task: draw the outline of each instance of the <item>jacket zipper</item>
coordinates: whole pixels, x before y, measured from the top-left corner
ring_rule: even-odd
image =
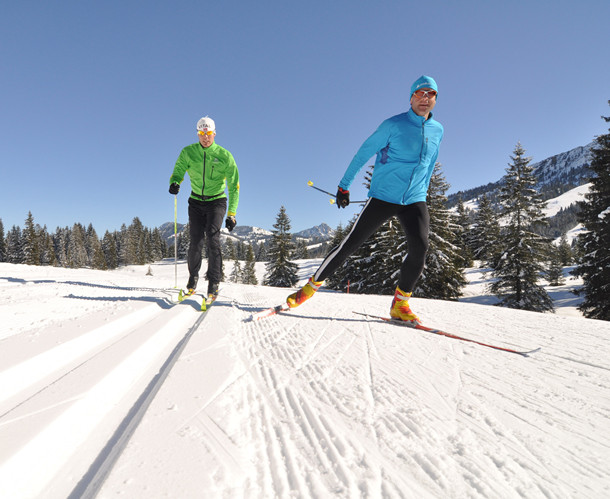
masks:
[[[425,121],[424,121],[421,128],[422,136],[422,147],[421,145],[419,164],[413,169],[407,188],[404,192],[403,199],[402,197],[403,203],[406,202],[406,198],[414,176],[417,169],[422,163],[422,160],[424,156],[424,149],[427,149],[428,138],[425,135]]]
[[[206,160],[206,152],[204,151],[203,159],[203,163],[202,182],[202,190],[201,192],[202,198],[205,198],[204,194],[205,186],[205,180]]]

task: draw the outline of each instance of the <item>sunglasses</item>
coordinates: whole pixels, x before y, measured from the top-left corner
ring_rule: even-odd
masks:
[[[207,135],[209,136],[214,135],[215,132],[213,131],[198,131],[197,133],[202,136]]]
[[[422,99],[426,97],[432,98],[436,97],[437,93],[437,91],[433,90],[418,90],[414,92],[414,94],[418,99]]]

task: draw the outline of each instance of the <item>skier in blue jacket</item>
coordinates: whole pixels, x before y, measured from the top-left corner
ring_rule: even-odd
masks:
[[[399,280],[392,303],[390,314],[393,319],[419,324],[420,320],[409,307],[408,300],[423,270],[428,246],[429,216],[426,200],[429,183],[434,169],[443,135],[443,126],[432,118],[432,110],[435,106],[438,90],[435,80],[428,76],[421,76],[412,84],[410,96],[410,111],[386,119],[371,136],[364,142],[352,160],[339,184],[336,196],[337,207],[344,208],[349,205],[349,189],[355,177],[371,156],[376,155],[376,159],[367,201],[349,233],[341,243],[329,253],[305,286],[287,298],[287,303],[290,308],[296,307],[312,296],[328,277],[390,217],[395,216],[399,219],[408,242],[408,255],[403,261]]]

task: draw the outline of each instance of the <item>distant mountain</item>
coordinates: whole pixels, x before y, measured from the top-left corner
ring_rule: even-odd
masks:
[[[585,146],[580,146],[569,151],[558,154],[533,164],[534,172],[538,180],[538,188],[544,199],[550,199],[558,196],[574,188],[587,183],[587,177],[592,173],[589,169],[590,159],[590,152],[593,142]],[[448,196],[449,207],[455,206],[460,198],[466,203],[480,197],[484,194],[494,203],[502,184],[502,179],[495,182],[455,193]]]
[[[233,240],[250,244],[258,244],[267,242],[272,237],[272,232],[258,227],[237,225],[233,231],[229,233],[226,229],[223,229],[221,237],[233,239]],[[319,225],[293,234],[293,238],[303,240],[308,244],[315,244],[328,241],[332,238],[334,232],[328,224],[323,223]],[[168,222],[161,225],[159,229],[163,237],[169,244],[173,244],[174,226],[174,222]],[[179,235],[185,228],[185,224],[177,224],[177,231]]]
[[[326,241],[333,237],[334,231],[329,225],[323,223],[319,225],[299,232],[294,234],[295,237],[308,240],[312,240],[313,242]]]
[[[174,222],[168,222],[159,226],[159,230],[164,240],[166,240],[169,244],[170,240],[173,244],[174,228]],[[177,224],[177,233],[180,234],[183,230],[185,226],[184,224]]]
[[[553,156],[533,164],[534,173],[538,180],[537,187],[544,200],[555,202],[553,211],[550,215],[548,227],[542,229],[543,234],[549,237],[556,238],[577,226],[577,216],[578,210],[577,201],[581,200],[587,190],[585,186],[592,172],[589,168],[590,160],[590,153],[593,143],[592,143]],[[496,182],[448,195],[448,204],[451,208],[455,207],[461,198],[467,208],[476,210],[478,206],[478,199],[485,194],[495,206],[503,182],[501,178]],[[557,203],[561,202],[561,208],[557,210]]]

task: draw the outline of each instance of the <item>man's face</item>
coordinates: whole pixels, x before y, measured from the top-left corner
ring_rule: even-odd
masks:
[[[436,92],[430,88],[422,88],[413,93],[411,97],[410,103],[413,110],[417,115],[428,118],[430,113],[435,106],[436,102]]]
[[[198,131],[198,135],[199,143],[200,143],[202,147],[206,148],[210,146],[214,143],[215,133],[216,132],[204,131]]]

